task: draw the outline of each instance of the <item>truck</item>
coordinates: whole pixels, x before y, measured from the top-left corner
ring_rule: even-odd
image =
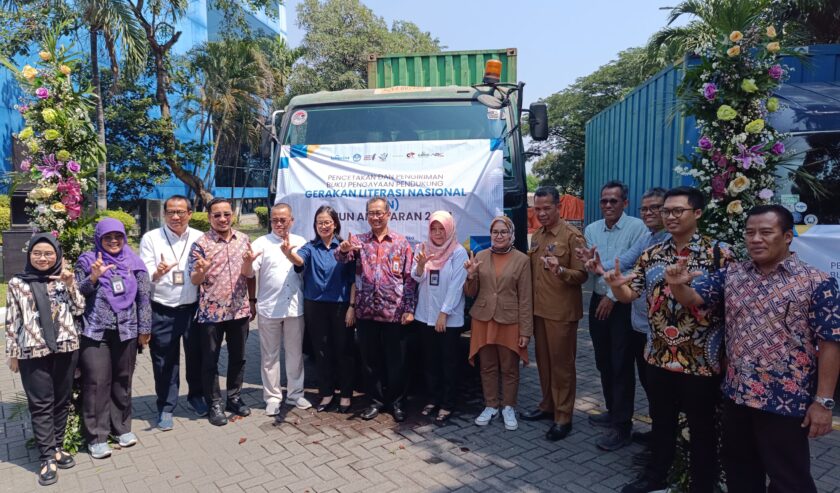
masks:
[[[686,57],[682,62],[667,67],[631,91],[622,99],[594,116],[586,125],[586,146],[584,178],[585,224],[600,218],[598,206],[601,185],[615,178],[626,183],[630,189],[628,214],[638,209],[643,192],[652,186],[670,187],[692,184],[692,179],[674,172],[680,157],[692,154],[700,137],[693,117],[681,114],[677,108],[676,90],[682,79],[686,67],[692,63],[692,57]],[[770,122],[776,129],[789,135],[785,146],[793,156],[793,160],[780,167],[777,180],[780,201],[792,210],[796,222],[801,226],[832,224],[840,224],[840,45],[814,45],[800,49],[801,57],[784,56],[782,63],[792,68],[789,78],[775,94],[784,110],[771,114]],[[804,167],[824,185],[827,195],[815,194],[790,173],[790,168]]]
[[[516,248],[527,250],[527,197],[525,163],[527,155],[522,137],[522,116],[526,113],[531,138],[539,141],[548,137],[547,106],[538,102],[522,109],[524,83],[517,81],[515,48],[497,50],[462,51],[427,54],[393,54],[368,56],[368,89],[316,92],[292,98],[285,109],[275,112],[279,124],[272,127],[272,171],[270,203],[289,202],[299,219],[292,231],[308,236],[314,209],[323,204],[331,205],[340,215],[344,235],[366,230],[365,202],[373,196],[385,196],[392,212],[391,227],[407,236],[410,241],[423,241],[426,236],[430,212],[447,209],[455,216],[459,241],[476,251],[489,245],[489,223],[493,216],[505,213],[512,219],[519,234],[515,239]]]

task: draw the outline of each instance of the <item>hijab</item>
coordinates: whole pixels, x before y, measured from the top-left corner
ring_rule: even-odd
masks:
[[[427,262],[428,270],[441,270],[458,246],[455,229],[454,220],[451,214],[445,211],[436,211],[431,214],[429,222],[429,237],[424,245],[424,249],[427,255],[435,255]],[[445,233],[445,238],[443,244],[439,246],[434,244],[430,237],[431,227],[433,222],[438,222],[443,226]]]
[[[63,252],[61,247],[56,238],[50,233],[39,233],[32,236],[28,247],[24,272],[15,276],[28,284],[33,295],[39,316],[39,320],[45,343],[52,353],[57,351],[57,338],[58,328],[53,318],[51,301],[48,294],[48,284],[52,281],[51,276],[59,276],[62,270]],[[38,270],[32,263],[31,258],[32,251],[38,243],[49,243],[56,251],[55,264],[45,271]]]
[[[514,246],[515,234],[515,230],[514,225],[511,219],[506,216],[497,216],[491,221],[490,225],[490,229],[492,232],[493,225],[497,222],[503,222],[510,232],[509,237],[509,244],[506,248],[500,249],[495,248],[492,243],[492,237],[491,240],[491,252],[498,254],[504,254],[508,253],[513,250]]]
[[[127,238],[123,224],[114,218],[103,218],[96,225],[94,235],[94,250],[83,253],[79,258],[78,265],[86,274],[90,274],[91,268],[100,254],[105,265],[115,265],[116,267],[107,271],[99,278],[99,282],[106,298],[115,312],[124,310],[132,306],[135,300],[138,287],[135,272],[147,272],[145,265],[139,257],[132,250],[125,240],[120,251],[115,254],[111,254],[102,247],[102,238],[109,233],[118,232]],[[111,279],[117,275],[121,277],[125,288],[124,292],[120,294],[114,294],[112,287]]]

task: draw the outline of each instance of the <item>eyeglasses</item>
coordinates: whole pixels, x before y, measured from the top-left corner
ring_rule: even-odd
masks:
[[[319,228],[328,228],[334,225],[334,222],[332,221],[327,221],[323,222],[317,222],[316,225]]]
[[[510,234],[510,230],[491,230],[490,234],[492,235],[490,236],[500,236],[498,237],[506,236]]]
[[[672,215],[676,218],[680,218],[686,211],[690,211],[694,209],[682,208],[674,208],[670,209],[666,208],[661,208],[659,212],[664,219]]]
[[[211,215],[215,219],[219,219],[223,217],[225,218],[229,218],[233,215],[232,214],[231,212],[227,212],[221,213],[223,212],[218,212]]]
[[[168,210],[164,213],[169,217],[173,217],[175,216],[182,217],[186,217],[189,213],[189,211],[183,210]]]
[[[610,199],[600,199],[600,204],[603,205],[614,205],[619,204],[620,200],[612,198]]]
[[[108,234],[102,237],[102,242],[109,242],[107,243],[114,242],[123,241],[124,238],[122,234],[116,233],[114,234]]]
[[[646,207],[644,206],[639,208],[640,214],[644,215],[648,213],[655,213],[653,214],[659,213],[662,207],[662,205],[656,205],[654,206]]]
[[[293,220],[284,218],[280,218],[278,219],[272,219],[269,221],[273,224],[286,224],[291,222]]]
[[[56,253],[54,252],[49,252],[33,251],[30,255],[35,258],[45,258],[47,259],[56,257]]]
[[[385,211],[368,211],[367,213],[367,217],[378,218],[380,218],[385,216],[389,213]]]

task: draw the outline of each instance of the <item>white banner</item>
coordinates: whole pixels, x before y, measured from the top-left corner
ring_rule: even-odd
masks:
[[[795,237],[792,243],[791,248],[802,260],[840,280],[840,250],[838,246],[840,242],[840,225],[815,225],[808,228]],[[806,229],[800,226],[796,228]]]
[[[389,228],[404,235],[412,242],[426,240],[429,215],[436,210],[446,210],[453,214],[459,241],[466,245],[486,245],[489,241],[489,223],[492,218],[503,213],[503,159],[501,147],[497,140],[461,140],[457,141],[420,141],[327,145],[303,145],[283,146],[281,152],[276,201],[291,204],[295,220],[293,232],[310,239],[314,234],[312,226],[315,212],[321,205],[328,204],[338,212],[342,225],[342,236],[370,230],[365,217],[367,199],[376,196],[387,197],[392,213]]]

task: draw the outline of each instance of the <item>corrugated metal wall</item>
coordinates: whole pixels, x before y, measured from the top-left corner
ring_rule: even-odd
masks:
[[[409,86],[438,87],[451,85],[470,86],[482,81],[486,60],[495,59],[502,61],[501,82],[517,83],[516,64],[517,50],[512,48],[497,50],[467,51],[444,52],[436,54],[418,55],[370,55],[368,62],[368,88],[384,88],[396,86]]]

